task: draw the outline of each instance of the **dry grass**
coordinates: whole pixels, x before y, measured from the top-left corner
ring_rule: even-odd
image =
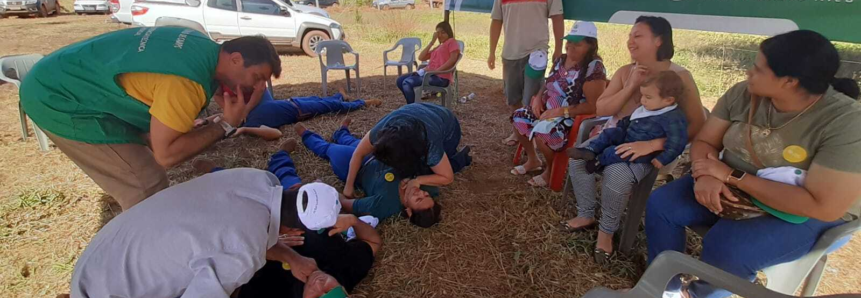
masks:
[[[457,176],[456,183],[443,189],[441,200],[445,219],[434,229],[418,229],[401,220],[390,220],[380,227],[385,243],[371,276],[358,287],[355,297],[578,297],[594,286],[631,287],[643,270],[644,239],[641,234],[635,255],[617,258],[610,269],[597,267],[589,256],[595,240],[594,232],[573,235],[560,232],[556,223],[573,215],[573,201],[563,201],[561,195],[528,187],[525,178],[508,175],[512,149],[498,142],[508,134],[507,109],[502,102],[500,71],[488,71],[485,64],[487,15],[459,14],[455,18],[457,36],[467,42],[467,56],[462,63],[461,95],[476,92],[478,100],[452,107],[464,126],[464,144],[472,146],[475,164]],[[95,231],[118,213],[119,208],[74,165],[56,149],[43,154],[32,139],[22,143],[18,129],[16,89],[4,84],[0,93],[0,121],[0,205],[0,291],[3,297],[49,297],[67,291],[73,265]],[[361,9],[362,23],[357,23],[353,10],[333,10],[333,17],[342,20],[353,47],[362,54],[362,96],[383,99],[384,106],[352,113],[354,134],[363,134],[382,116],[402,105],[403,98],[393,86],[394,76],[383,80],[379,53],[390,46],[398,36],[380,31],[412,32],[427,42],[433,25],[442,18],[439,10],[380,12]],[[0,19],[0,55],[37,52],[46,54],[69,43],[122,26],[102,23],[104,16],[65,16],[49,19]],[[219,143],[200,155],[226,167],[250,167],[264,169],[269,155],[277,150],[277,143],[242,136]],[[861,240],[856,240],[832,256],[820,293],[858,292],[861,287],[857,258],[861,255]],[[317,60],[302,56],[282,56],[286,76],[274,82],[277,97],[320,94]],[[307,181],[318,179],[341,186],[325,162],[301,148],[294,154],[300,175]],[[624,64],[624,51],[617,43],[623,42],[626,30],[623,26],[602,25],[602,51],[611,71]],[[726,35],[682,32],[676,42],[689,67],[696,55],[705,56],[695,48],[719,44]],[[327,115],[305,122],[308,128],[329,137],[344,115]],[[168,172],[173,184],[194,178],[188,162]],[[709,67],[691,67],[698,81],[708,82]],[[342,74],[331,72],[330,89],[343,82]],[[716,91],[702,91],[710,101],[717,97]],[[284,127],[285,138],[296,136],[289,127]],[[699,83],[710,87],[718,83]]]

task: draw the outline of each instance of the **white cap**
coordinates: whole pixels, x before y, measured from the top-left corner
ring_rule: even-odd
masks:
[[[547,53],[543,50],[536,50],[531,53],[528,60],[528,64],[524,71],[526,75],[532,78],[541,78],[544,76],[547,65]]]
[[[298,216],[302,223],[310,230],[318,230],[328,228],[334,226],[341,209],[341,205],[339,199],[339,192],[333,187],[323,183],[316,182],[302,185],[298,192],[296,201]],[[304,199],[307,194],[307,207],[304,206]]]
[[[573,42],[578,42],[585,37],[589,37],[597,39],[598,35],[597,28],[594,23],[586,21],[577,21],[574,25],[569,33],[565,38],[567,40]]]

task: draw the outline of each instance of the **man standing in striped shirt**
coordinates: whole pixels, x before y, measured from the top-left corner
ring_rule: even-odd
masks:
[[[562,0],[495,0],[491,13],[492,21],[490,31],[490,51],[487,63],[491,70],[495,69],[496,51],[500,35],[504,28],[505,40],[502,53],[504,91],[507,102],[513,112],[523,106],[528,106],[530,100],[539,90],[544,76],[539,79],[534,79],[524,75],[528,62],[530,54],[535,51],[542,51],[546,52],[549,48],[549,32],[547,18],[552,19],[555,44],[553,55],[553,61],[562,54],[562,44],[561,40],[564,36],[564,22]],[[514,132],[503,142],[510,146],[517,144],[516,136]]]

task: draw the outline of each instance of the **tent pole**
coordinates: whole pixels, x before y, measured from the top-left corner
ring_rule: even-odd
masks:
[[[450,12],[448,9],[445,9],[444,12],[444,22],[449,22]]]

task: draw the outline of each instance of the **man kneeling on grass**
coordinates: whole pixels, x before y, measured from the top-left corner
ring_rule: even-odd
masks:
[[[234,135],[251,134],[267,140],[274,140],[280,138],[282,134],[279,127],[310,119],[317,116],[332,113],[345,113],[355,111],[367,106],[374,107],[381,105],[382,101],[378,99],[350,99],[343,88],[339,88],[339,93],[328,97],[309,96],[305,97],[293,97],[285,99],[274,99],[269,89],[264,92],[258,105],[250,111],[241,127],[237,129]],[[203,126],[211,122],[216,122],[220,120],[220,115],[216,115],[203,119],[195,120],[195,127]],[[222,86],[228,93],[232,93],[226,86]]]
[[[438,187],[424,186],[420,188],[406,187],[408,180],[395,173],[393,169],[372,156],[368,156],[364,159],[357,175],[354,187],[360,189],[365,193],[365,197],[358,199],[342,197],[341,202],[344,210],[357,216],[366,215],[371,215],[381,220],[399,214],[409,218],[411,223],[420,227],[428,228],[440,221],[441,206],[435,202],[432,196],[438,196],[439,192]],[[326,141],[319,135],[307,129],[301,124],[296,124],[294,128],[296,132],[302,139],[303,144],[317,156],[329,161],[333,171],[340,180],[345,181],[353,154],[361,140],[353,136],[348,128],[351,121],[348,117],[342,123],[340,128],[333,133],[332,143]]]
[[[71,283],[71,297],[136,297],[159,298],[192,297],[275,297],[320,297],[328,294],[342,297],[367,275],[381,246],[381,240],[374,228],[350,215],[339,215],[338,191],[320,182],[285,191],[278,178],[271,173],[253,169],[233,169],[205,175],[162,191],[116,217],[98,232],[76,264]],[[358,239],[347,243],[339,234],[352,226]]]

